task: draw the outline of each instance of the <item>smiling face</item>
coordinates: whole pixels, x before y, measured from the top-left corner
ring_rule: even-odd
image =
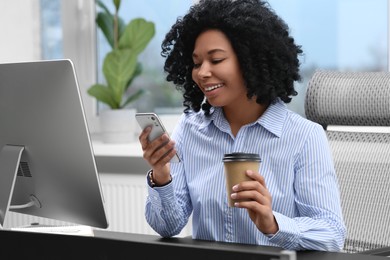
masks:
[[[200,34],[196,40],[193,55],[194,66],[192,72],[192,78],[200,88],[211,105],[217,107],[239,106],[243,102],[248,102],[247,91],[237,57],[228,39],[225,34],[218,30],[210,29]]]

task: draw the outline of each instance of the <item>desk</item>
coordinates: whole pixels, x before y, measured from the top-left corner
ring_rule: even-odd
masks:
[[[280,248],[262,246],[244,245],[195,240],[188,238],[174,238],[166,239],[153,235],[136,234],[97,230],[95,232],[95,237],[48,234],[4,230],[0,230],[0,239],[1,243],[0,252],[0,259],[48,259],[52,260],[59,259],[97,259],[106,260],[113,259],[117,260],[124,259],[167,259],[172,260],[179,259],[181,260],[198,258],[202,260],[209,259],[216,260],[221,259],[225,260],[266,259],[281,259],[276,256],[281,250]],[[389,259],[386,257],[356,254],[309,251],[305,251],[296,253],[296,260],[303,260],[313,259],[317,260],[362,260]]]

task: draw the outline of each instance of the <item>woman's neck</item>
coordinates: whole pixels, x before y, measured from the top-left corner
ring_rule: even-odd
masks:
[[[224,114],[231,128],[232,134],[236,136],[241,127],[247,124],[254,122],[264,113],[268,106],[269,105],[264,105],[256,103],[253,99],[249,101],[238,106],[232,107],[227,106],[223,107]]]

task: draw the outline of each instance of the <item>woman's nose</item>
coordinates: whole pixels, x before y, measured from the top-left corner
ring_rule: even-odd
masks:
[[[203,63],[199,69],[198,72],[198,76],[202,78],[206,77],[210,77],[211,76],[211,72],[210,67],[207,63]]]

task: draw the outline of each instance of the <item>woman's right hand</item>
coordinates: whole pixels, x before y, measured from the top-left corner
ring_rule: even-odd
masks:
[[[148,139],[148,137],[151,131],[151,127],[146,127],[139,136],[139,140],[143,151],[143,157],[149,164],[153,170],[153,179],[156,185],[163,185],[167,183],[171,180],[169,163],[171,159],[175,156],[176,152],[174,145],[175,145],[174,141],[169,138],[167,134],[164,134],[154,140],[150,142]]]

